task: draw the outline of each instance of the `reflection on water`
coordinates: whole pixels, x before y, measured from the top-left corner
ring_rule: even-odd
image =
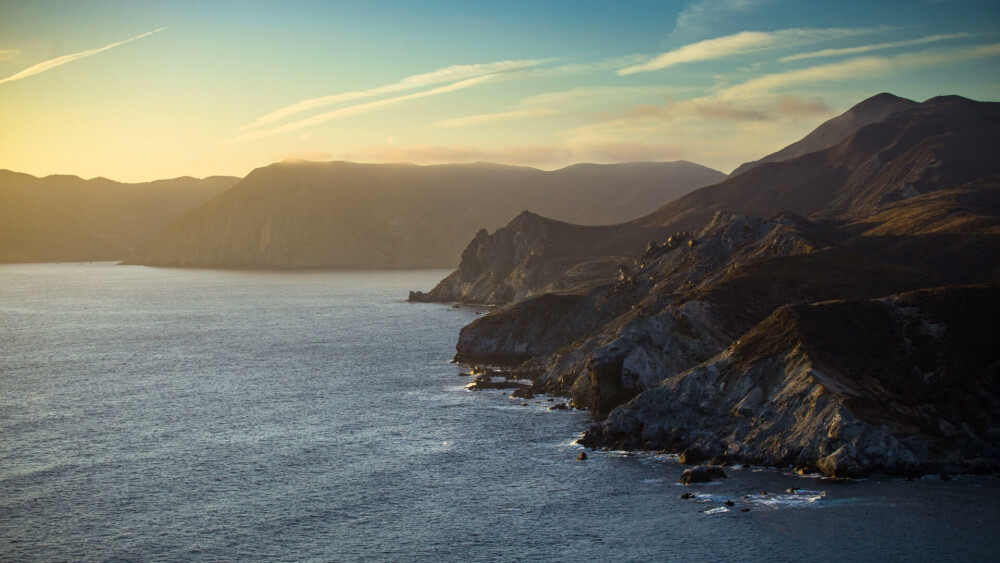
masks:
[[[581,462],[574,439],[590,420],[582,411],[548,411],[547,396],[513,400],[498,391],[468,391],[450,359],[459,327],[475,318],[473,310],[403,302],[408,290],[429,288],[448,272],[234,272],[72,264],[0,266],[0,559],[21,560],[462,560],[756,560],[989,559],[998,547],[996,510],[1000,487],[993,477],[959,477],[952,481],[877,479],[832,485],[774,470],[727,468],[728,480],[688,487],[675,484],[682,471],[674,456],[593,451]]]

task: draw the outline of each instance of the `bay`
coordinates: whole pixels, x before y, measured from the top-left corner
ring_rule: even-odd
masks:
[[[0,265],[0,559],[14,561],[89,560],[555,561],[586,559],[614,561],[705,560],[985,560],[996,556],[1000,483],[992,477],[902,479],[878,477],[838,485],[765,468],[727,468],[729,480],[689,488],[675,484],[683,468],[671,456],[588,451],[588,460],[578,462],[575,439],[591,420],[581,411],[550,411],[546,396],[522,402],[497,392],[467,392],[461,366],[449,363],[459,328],[476,318],[476,309],[404,302],[408,290],[430,288],[447,271],[273,272],[160,269],[99,264]]]

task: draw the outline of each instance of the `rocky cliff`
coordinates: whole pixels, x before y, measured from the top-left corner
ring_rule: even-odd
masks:
[[[1000,140],[981,126],[997,119],[996,105],[943,97],[892,113],[885,121],[865,125],[831,149],[753,168],[740,176],[690,194],[682,210],[674,203],[617,229],[661,227],[665,229],[612,279],[577,280],[575,291],[546,294],[560,279],[519,295],[527,286],[509,283],[504,298],[521,299],[463,328],[457,345],[459,361],[505,363],[532,380],[536,389],[571,395],[575,404],[606,420],[588,434],[588,445],[657,448],[776,465],[793,464],[837,476],[883,471],[979,470],[1000,466],[998,435],[987,429],[997,415],[996,388],[1000,349],[993,313],[1000,290],[996,285],[957,289],[954,284],[999,283],[1000,184],[995,156]],[[473,276],[450,278],[453,299],[500,269],[480,265]],[[770,208],[798,194],[811,217]],[[729,205],[769,209],[768,218],[714,209]],[[709,217],[695,229],[662,235],[672,227],[700,214]],[[980,419],[951,412],[967,403],[986,412]],[[886,170],[858,172],[856,164],[886,162]],[[534,239],[522,228],[522,246],[530,248]],[[490,237],[484,234],[469,249],[485,247]],[[807,181],[797,176],[818,162]]]
[[[730,461],[777,466],[789,465],[838,477],[857,477],[873,472],[893,473],[995,471],[1000,468],[1000,366],[997,349],[1000,326],[1000,285],[951,287],[918,291],[871,300],[834,301],[782,307],[714,357],[661,383],[614,410],[606,420],[592,428],[582,440],[586,445],[702,452],[703,457],[721,457]]]
[[[525,211],[504,227],[491,234],[481,229],[464,251],[458,269],[427,293],[412,292],[410,301],[458,301],[481,304],[502,304],[542,293],[579,291],[597,284],[614,282],[622,276],[622,267],[631,263],[632,259],[649,241],[665,235],[667,231],[659,227],[605,226],[580,226],[553,220]]]

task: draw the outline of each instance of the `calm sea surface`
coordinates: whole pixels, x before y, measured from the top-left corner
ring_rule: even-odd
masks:
[[[573,441],[589,422],[586,413],[548,410],[545,396],[522,404],[496,392],[466,392],[459,367],[449,363],[459,328],[475,318],[475,309],[403,302],[409,289],[429,289],[446,271],[273,273],[156,269],[106,264],[0,266],[0,559],[7,561],[99,560],[162,561],[277,560],[358,561],[971,560],[1000,558],[1000,481],[989,477],[920,480],[876,479],[837,485],[772,470],[730,468],[725,482],[685,488],[675,483],[683,468],[667,457],[599,452],[580,462]],[[680,500],[683,491],[695,492],[696,500]]]

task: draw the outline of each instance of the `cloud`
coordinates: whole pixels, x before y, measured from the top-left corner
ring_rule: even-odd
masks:
[[[523,69],[551,62],[547,59],[536,60],[509,60],[490,63],[447,66],[427,73],[408,76],[394,83],[360,91],[353,91],[308,99],[280,108],[258,118],[254,122],[239,128],[235,131],[241,131],[266,125],[303,112],[343,102],[416,89],[442,83],[456,81],[474,77]]]
[[[558,106],[562,107],[568,104],[580,102],[587,103],[595,101],[604,103],[610,100],[619,101],[626,98],[635,97],[663,97],[702,89],[698,86],[689,87],[671,86],[634,86],[610,87],[578,87],[573,89],[539,93],[524,98],[519,102],[519,106]]]
[[[685,45],[677,49],[663,53],[643,63],[623,68],[617,71],[620,76],[665,69],[679,64],[717,59],[759,51],[791,47],[820,41],[881,31],[888,28],[838,28],[824,29],[793,28],[769,32],[746,31],[726,36],[701,41]]]
[[[968,33],[958,33],[956,34],[948,34],[936,35],[910,40],[893,42],[889,42],[845,48],[835,48],[791,55],[783,57],[778,61],[782,62],[788,62],[805,59],[859,54],[879,50],[919,45],[954,39],[971,37],[972,35]]]
[[[961,62],[1000,55],[1000,43],[975,46],[975,47],[907,53],[886,57],[862,57],[841,62],[822,65],[761,76],[737,85],[725,88],[716,93],[718,97],[727,99],[742,98],[750,98],[770,94],[777,90],[799,85],[859,78],[881,77],[904,70],[925,67],[955,64]]]
[[[759,6],[765,4],[767,0],[700,0],[690,3],[678,13],[672,36],[687,36],[691,37],[703,35],[705,31],[718,29],[720,24],[734,16],[742,16]]]
[[[161,28],[118,42],[107,45],[103,47],[55,58],[39,63],[6,78],[0,80],[0,84],[7,82],[18,80],[44,72],[53,68],[91,56],[135,40],[143,38],[166,29],[165,26]]]
[[[463,89],[483,83],[494,78],[496,76],[489,74],[463,80],[433,89],[346,107],[320,114],[271,129],[243,134],[228,140],[223,144],[229,144],[254,140],[280,133],[293,131],[335,119],[358,115],[407,101],[451,92]]]
[[[434,123],[433,126],[440,128],[458,128],[482,125],[499,122],[520,119],[550,115],[557,113],[555,110],[547,109],[538,109],[536,110],[519,110],[497,113],[473,115],[462,117],[447,119]]]
[[[20,53],[20,50],[16,49],[0,49],[0,61],[7,60],[11,59]]]
[[[833,111],[827,103],[819,98],[802,99],[791,95],[780,95],[757,100],[753,103],[715,98],[710,96],[672,102],[662,105],[641,104],[627,108],[622,115],[594,125],[598,128],[617,127],[626,127],[639,123],[653,124],[657,122],[684,120],[700,122],[707,120],[716,122],[735,121],[773,121],[831,115]]]

